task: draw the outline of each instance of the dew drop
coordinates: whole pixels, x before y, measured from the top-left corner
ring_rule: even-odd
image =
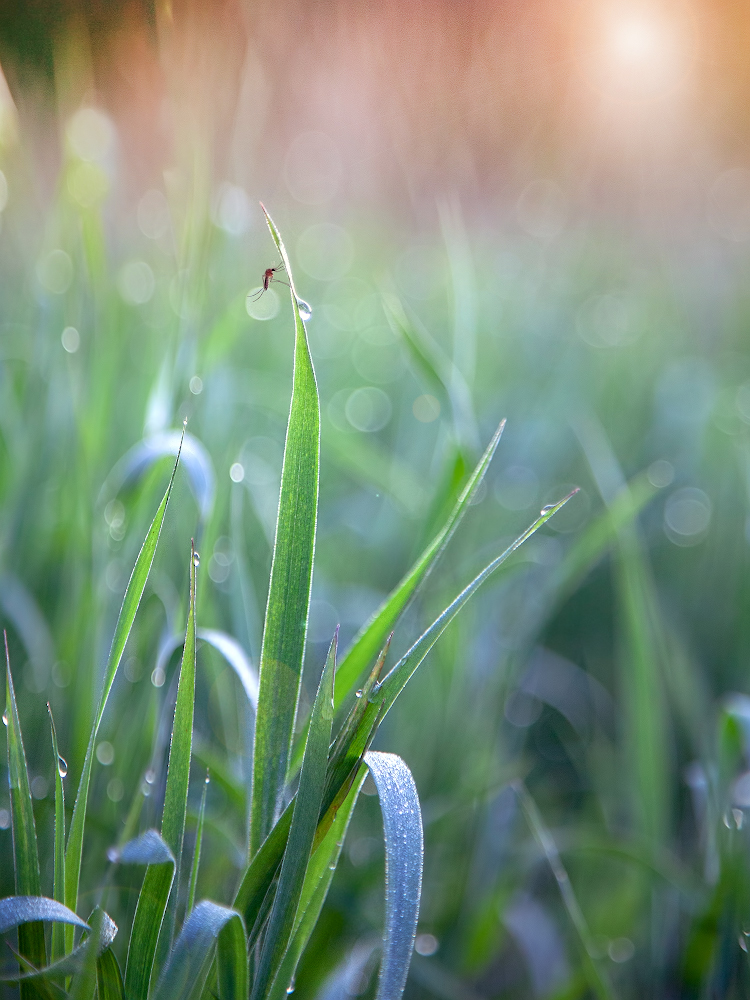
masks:
[[[3,713],[2,718],[3,725],[4,724],[7,728],[8,724],[8,714],[7,707]]]
[[[287,988],[286,992],[288,995],[294,992],[295,988],[295,979],[293,978],[291,982]]]
[[[148,769],[145,773],[144,777],[147,784],[152,785],[155,780],[155,771],[152,769]]]
[[[551,504],[543,507],[540,512],[541,516],[545,516],[555,509],[556,505],[555,504]]]
[[[115,864],[119,859],[119,852],[116,847],[111,847],[107,849],[106,855],[109,862]]]
[[[210,776],[208,771],[207,771],[205,779],[205,783],[206,785],[210,784]]]
[[[310,319],[312,314],[312,307],[304,300],[300,298],[297,298],[297,304],[300,316],[303,321],[306,321]]]
[[[66,778],[68,771],[68,765],[66,761],[63,757],[58,754],[58,772],[61,778]]]
[[[335,870],[337,866],[335,861],[329,864],[329,869],[333,871]]]
[[[141,794],[145,797],[149,797],[151,794],[152,788],[150,784],[144,779],[141,784]]]
[[[200,555],[197,551],[193,555],[193,564],[195,568],[198,568],[200,564]]]
[[[363,691],[364,690],[360,689],[355,692],[355,696],[358,700],[359,699],[363,696]]]

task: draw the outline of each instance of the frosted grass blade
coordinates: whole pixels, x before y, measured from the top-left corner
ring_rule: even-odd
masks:
[[[185,1000],[195,992],[198,996],[208,973],[214,948],[218,944],[218,973],[219,997],[223,1000],[243,1000],[248,992],[247,952],[244,927],[240,916],[236,911],[205,900],[198,904],[186,920],[155,990],[152,1000]]]
[[[275,540],[261,653],[259,707],[255,730],[253,780],[250,833],[250,856],[255,853],[276,822],[286,779],[298,702],[307,629],[317,517],[319,462],[319,404],[317,387],[304,324],[301,318],[289,261],[276,227],[266,212],[269,228],[284,263],[291,288],[295,325],[295,353],[292,395],[284,455]]]
[[[136,840],[125,845],[116,859],[125,864],[148,864],[136,907],[129,944],[125,975],[125,990],[128,1000],[147,1000],[157,944],[175,872],[175,860],[171,850],[156,830],[149,830]]]
[[[420,804],[411,772],[401,758],[392,754],[369,751],[364,758],[376,784],[383,817],[386,860],[386,907],[383,951],[376,1000],[398,1000],[404,989],[413,950],[419,912],[424,848]]]
[[[36,833],[26,760],[11,673],[7,637],[4,633],[6,661],[6,705],[4,719],[7,723],[7,743],[13,849],[16,893],[20,896],[41,896],[41,884]],[[43,924],[36,919],[18,926],[18,945],[20,955],[38,969],[46,964],[46,950]],[[22,1000],[35,994],[31,986],[21,986]]]
[[[63,773],[67,774],[67,766],[59,753],[53,715],[48,702],[51,731],[55,779],[55,809],[53,895],[58,902],[64,903],[65,893],[65,823]],[[55,923],[52,930],[51,945],[51,961],[54,962],[62,957],[65,952],[64,928],[61,924]]]
[[[41,896],[14,896],[0,899],[0,935],[4,934],[23,923],[34,921],[60,922],[66,923],[88,930],[90,926],[74,913],[58,901]]]
[[[172,489],[180,457],[179,450],[166,491],[147,534],[128,583],[116,626],[106,667],[104,684],[87,748],[69,832],[65,860],[66,864],[65,903],[71,910],[76,910],[77,906],[85,820],[95,741],[109,694],[147,582]],[[66,932],[66,950],[72,948],[73,935],[72,930]]]
[[[277,973],[292,931],[319,818],[324,791],[333,717],[333,695],[338,631],[331,644],[313,707],[291,825],[278,883],[253,986],[252,1000],[265,997],[267,988]]]

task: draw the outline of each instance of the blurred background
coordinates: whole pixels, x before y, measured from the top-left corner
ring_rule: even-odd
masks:
[[[749,9],[726,0],[396,2],[207,0],[2,3],[0,18],[0,621],[7,629],[44,858],[43,887],[51,895],[52,759],[45,702],[51,702],[72,805],[109,642],[131,566],[165,484],[177,429],[189,417],[189,436],[151,580],[100,732],[82,877],[82,910],[101,901],[122,927],[132,919],[140,873],[107,875],[106,847],[158,818],[177,657],[171,655],[186,615],[190,537],[200,548],[198,624],[232,638],[231,657],[258,662],[291,377],[293,330],[284,286],[253,296],[276,256],[258,204],[263,199],[288,245],[299,291],[313,308],[308,329],[322,403],[321,502],[305,684],[308,702],[337,622],[346,645],[435,532],[501,418],[509,420],[485,487],[393,639],[402,652],[478,570],[574,484],[582,490],[468,606],[416,675],[379,734],[377,746],[403,755],[423,799],[426,847],[423,903],[408,998],[586,997],[599,974],[599,996],[747,996],[750,899],[745,809],[750,807],[749,735],[750,231]],[[245,856],[250,713],[244,691],[213,637],[200,648],[194,772],[188,816],[193,829],[206,767],[212,772],[199,895],[229,901]],[[296,993],[328,1000],[372,993],[382,915],[383,848],[377,803],[367,796],[359,804],[323,916],[298,973]],[[0,895],[13,893],[8,791],[0,791]]]

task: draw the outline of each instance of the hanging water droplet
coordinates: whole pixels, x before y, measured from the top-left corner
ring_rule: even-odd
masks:
[[[8,724],[8,712],[7,707],[3,713],[2,718],[3,725],[4,724],[7,728]]]
[[[200,564],[200,554],[196,551],[193,555],[193,564],[195,568],[198,568]]]
[[[556,505],[555,504],[551,504],[543,507],[540,512],[541,516],[545,516],[555,509]]]
[[[732,811],[733,819],[734,817],[735,826],[738,830],[742,829],[744,821],[744,814],[742,809],[737,808],[733,808]]]
[[[300,298],[297,298],[297,304],[300,316],[303,321],[306,321],[310,319],[312,314],[312,307],[304,300]]]
[[[151,794],[152,788],[150,784],[144,779],[141,784],[141,794],[145,797],[149,797]]]
[[[732,823],[729,812],[725,812],[723,816],[723,822],[726,828],[731,829]]]
[[[116,863],[119,859],[119,853],[118,849],[114,847],[107,848],[106,854],[107,858],[110,863]]]
[[[335,870],[337,865],[336,861],[333,861],[333,862],[329,864],[329,869],[333,871]]]
[[[58,754],[58,772],[61,778],[66,778],[68,771],[68,767],[67,763],[63,757]]]
[[[355,692],[355,696],[358,700],[359,699],[363,696],[363,691],[364,690],[360,689]]]
[[[287,988],[286,992],[288,995],[293,993],[295,989],[295,979],[293,978],[291,982]]]
[[[144,777],[147,784],[152,785],[155,780],[155,771],[152,769],[148,769],[145,773]]]
[[[205,779],[205,783],[206,785],[210,784],[210,776],[208,771],[207,771]]]

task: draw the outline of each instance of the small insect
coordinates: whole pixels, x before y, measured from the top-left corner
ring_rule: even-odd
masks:
[[[285,270],[285,266],[282,260],[279,264],[274,267],[270,267],[265,270],[262,279],[262,285],[254,295],[250,299],[250,301],[255,301],[260,298],[269,287],[272,282],[280,283],[290,287],[288,283],[275,276],[277,271]]]

